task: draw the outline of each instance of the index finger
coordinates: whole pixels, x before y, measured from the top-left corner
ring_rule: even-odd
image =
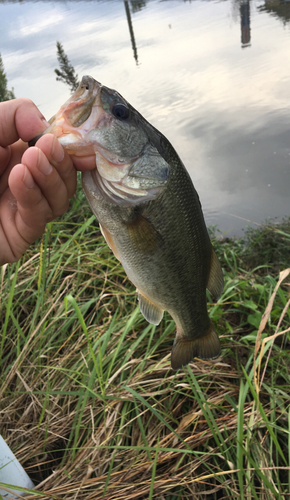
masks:
[[[24,98],[20,98],[0,103],[0,146],[5,147],[15,142],[20,138],[25,142],[27,142],[44,131],[49,125],[46,121],[41,112],[31,100]]]
[[[79,171],[93,170],[96,166],[96,156],[94,155],[80,157],[73,155],[72,154],[71,158],[74,164],[75,168]]]

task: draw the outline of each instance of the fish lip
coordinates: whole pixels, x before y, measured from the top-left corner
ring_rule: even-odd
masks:
[[[102,85],[99,82],[89,75],[83,76],[79,86],[70,98],[63,104],[59,110],[50,120],[50,126],[41,134],[30,140],[28,144],[29,147],[34,146],[39,138],[46,134],[51,133],[61,140],[62,138],[72,134],[81,140],[84,139],[84,136],[88,131],[85,125],[91,118],[93,110],[99,104]],[[97,113],[99,119],[101,118],[101,114]],[[83,110],[83,114],[77,112]],[[94,110],[94,116],[97,114]],[[65,146],[65,138],[63,141]]]
[[[92,114],[94,107],[100,105],[101,84],[88,75],[85,75],[82,80],[78,88],[75,92],[66,102],[55,116],[55,118],[51,124],[52,125],[62,118],[68,125],[70,127],[77,129],[84,125],[88,121]]]
[[[92,92],[93,89],[96,83],[101,90],[102,84],[89,75],[84,75],[79,86],[81,88],[86,87],[86,89],[90,92]]]

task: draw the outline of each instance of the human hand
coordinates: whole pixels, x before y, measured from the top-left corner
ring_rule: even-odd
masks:
[[[48,126],[39,110],[29,99],[16,99],[0,103],[0,265],[17,261],[31,244],[44,232],[46,223],[61,215],[68,209],[69,199],[74,194],[76,187],[76,170],[70,157],[56,138],[50,134],[44,135],[37,141],[36,146],[28,149],[27,141],[42,133]]]

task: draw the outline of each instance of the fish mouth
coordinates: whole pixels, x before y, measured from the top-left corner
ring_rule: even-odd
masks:
[[[29,146],[34,146],[38,139],[43,135],[51,133],[57,137],[62,145],[66,148],[69,154],[74,154],[78,156],[86,156],[90,154],[94,154],[94,149],[89,145],[90,137],[86,141],[86,136],[89,136],[89,131],[97,127],[105,114],[101,100],[101,91],[102,85],[90,76],[86,75],[82,79],[81,83],[75,92],[64,104],[54,116],[49,120],[50,126],[40,135],[28,142]]]
[[[97,190],[108,200],[115,203],[130,205],[154,199],[164,187],[165,178],[160,179],[160,171],[157,181],[149,175],[148,179],[140,173],[140,168],[156,156],[157,151],[152,152],[146,141],[133,150],[127,158],[122,153],[122,149],[115,147],[115,143],[107,138],[112,127],[114,132],[116,118],[111,111],[111,107],[117,93],[103,86],[91,76],[84,76],[76,92],[68,99],[54,116],[49,121],[50,125],[41,135],[29,142],[29,146],[33,146],[41,136],[50,133],[57,137],[62,145],[70,155],[82,157],[95,155],[96,161],[96,166],[90,175],[89,183],[94,184]],[[126,139],[126,135],[120,136]],[[160,165],[161,170],[165,167]],[[145,159],[142,164],[143,155]]]

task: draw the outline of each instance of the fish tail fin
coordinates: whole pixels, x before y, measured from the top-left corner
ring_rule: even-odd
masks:
[[[177,335],[173,345],[171,357],[171,366],[174,371],[186,365],[196,357],[203,359],[213,359],[219,356],[221,348],[219,339],[212,322],[210,322],[210,326],[203,336],[192,340],[187,338],[181,337]]]

